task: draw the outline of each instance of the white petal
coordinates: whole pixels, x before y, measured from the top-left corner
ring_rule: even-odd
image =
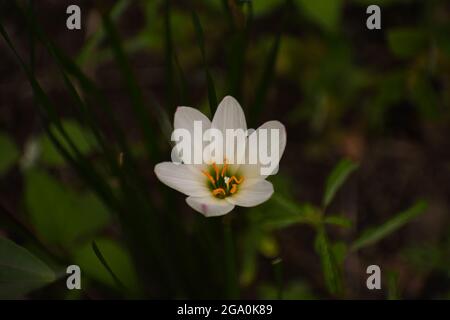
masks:
[[[245,164],[241,165],[239,169],[244,176],[250,178],[256,178],[261,177],[266,178],[268,175],[275,174],[280,160],[285,150],[287,138],[286,130],[283,124],[278,121],[268,121],[262,125],[250,135],[247,142],[247,146]],[[272,159],[270,164],[261,162],[261,158],[259,153],[263,150],[259,150],[260,146],[259,135],[261,130],[267,130],[267,149],[262,154],[267,154],[270,159],[272,145],[271,142],[272,129],[278,130],[278,140],[276,140],[278,155]],[[254,161],[250,161],[249,152],[256,152],[256,164]],[[270,172],[262,173],[260,169],[272,167],[273,165],[273,169]],[[252,139],[256,137],[256,140]],[[258,141],[255,143],[252,141]]]
[[[246,207],[251,207],[256,206],[268,200],[272,195],[274,191],[273,185],[269,181],[262,179],[250,179],[243,182],[238,191],[235,195],[226,198],[227,201],[235,205]]]
[[[174,120],[174,128],[176,129],[181,128],[189,130],[193,135],[194,121],[202,121],[203,129],[205,130],[211,127],[211,123],[209,119],[205,115],[195,108],[181,106],[176,109]]]
[[[201,213],[207,217],[211,217],[224,215],[230,212],[234,207],[234,205],[223,199],[216,198],[210,194],[209,196],[203,197],[195,197],[191,196],[186,198],[186,202],[195,210]]]
[[[164,162],[156,165],[154,171],[159,180],[168,186],[180,192],[189,196],[195,196],[199,197],[209,195],[211,194],[210,190],[208,189],[206,179],[200,171],[189,165],[180,164],[176,164],[169,162]]]
[[[188,107],[178,107],[175,113],[174,120],[174,130],[183,129],[187,130],[190,135],[191,151],[190,157],[187,153],[180,157],[183,162],[187,164],[195,164],[194,154],[198,153],[197,160],[201,161],[203,154],[203,149],[205,145],[205,142],[203,142],[203,133],[211,127],[211,123],[209,119],[202,113],[198,110],[194,108]],[[201,130],[198,135],[194,133],[194,125],[196,121],[201,125]]]
[[[212,127],[220,130],[225,133],[225,129],[247,129],[246,121],[244,113],[240,105],[236,99],[230,96],[226,96],[220,103],[217,109],[212,122]]]
[[[239,162],[238,155],[237,142],[235,145],[233,150],[229,142],[227,149],[226,134],[226,129],[239,129],[244,136],[240,144],[242,148],[242,159],[245,155],[245,145],[246,141],[245,137],[247,126],[244,112],[236,99],[230,96],[226,96],[220,103],[213,118],[211,128],[221,130],[223,137],[223,145],[224,155],[228,163],[236,164]]]

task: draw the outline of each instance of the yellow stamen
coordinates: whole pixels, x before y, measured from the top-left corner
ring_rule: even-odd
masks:
[[[212,176],[207,172],[202,170],[202,172],[210,181],[215,187],[216,183],[216,182]]]
[[[242,183],[243,179],[243,177],[240,177],[242,178],[238,180],[234,175],[230,178],[229,182],[231,183],[233,180],[238,184]]]
[[[212,164],[216,174],[216,182],[219,178],[219,170],[215,162]]]
[[[227,167],[227,163],[225,162],[222,169],[221,176],[223,177],[225,175]]]
[[[218,189],[214,189],[212,193],[213,193],[214,197],[215,196],[219,194],[227,195],[226,194],[226,193],[224,189],[222,188],[216,188]]]
[[[238,185],[237,184],[233,184],[231,189],[230,192],[232,194],[233,194],[237,191],[237,187]]]

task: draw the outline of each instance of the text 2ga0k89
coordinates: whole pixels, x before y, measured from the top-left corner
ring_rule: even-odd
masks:
[[[254,305],[250,304],[231,304],[227,305],[223,303],[220,308],[215,308],[211,306],[189,306],[185,304],[177,308],[177,315],[201,315],[207,318],[211,314],[216,314],[220,313],[222,315],[268,315],[272,314],[273,310],[272,305],[268,304],[258,304]]]

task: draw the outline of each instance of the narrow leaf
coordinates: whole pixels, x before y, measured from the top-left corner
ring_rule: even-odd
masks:
[[[273,79],[274,71],[277,58],[281,42],[281,32],[276,35],[264,66],[264,69],[256,91],[255,100],[250,110],[250,123],[252,123],[261,112],[266,100],[268,93],[269,87]]]
[[[328,216],[324,218],[324,222],[327,224],[330,224],[340,226],[345,228],[349,228],[352,226],[352,222],[348,218],[341,216]]]
[[[330,204],[339,188],[342,186],[350,174],[358,168],[358,164],[357,164],[352,161],[347,159],[342,159],[338,164],[333,170],[327,179],[326,183],[325,188],[324,196],[322,202],[323,207],[326,208]]]
[[[365,231],[352,245],[351,250],[354,251],[369,246],[388,236],[425,211],[427,207],[427,203],[424,201],[419,201],[408,209],[398,214],[383,224],[379,226],[371,228]]]
[[[101,197],[105,199],[106,203],[113,206],[116,202],[110,188],[99,174],[83,156],[62,126],[61,122],[51,101],[42,88],[39,83],[18,53],[10,39],[2,24],[0,22],[0,33],[11,50],[25,73],[32,87],[37,104],[39,113],[45,129],[49,137],[54,145],[67,161],[75,167],[79,174],[86,178],[96,190]],[[70,151],[63,147],[62,141],[57,138],[54,131],[50,127],[50,123],[54,124],[55,129],[64,139],[70,147]],[[71,155],[71,150],[75,154],[76,158]]]
[[[125,86],[130,96],[134,112],[137,120],[140,124],[140,126],[146,140],[147,148],[150,158],[156,161],[158,152],[158,149],[155,138],[156,136],[152,124],[150,120],[151,118],[144,99],[143,94],[137,82],[129,62],[126,56],[120,39],[116,29],[108,14],[103,14],[102,17],[103,25],[106,31],[113,52],[122,75]]]
[[[342,283],[339,266],[337,264],[336,259],[331,248],[329,243],[324,228],[319,228],[316,238],[316,249],[319,256],[321,260],[322,269],[324,276],[325,283],[328,289],[331,294],[335,295],[341,292],[342,288]]]
[[[208,91],[208,95],[211,117],[215,112],[218,105],[216,93],[214,83],[207,63],[205,46],[203,29],[201,25],[200,20],[198,16],[194,10],[192,13],[192,18],[194,26],[196,33],[198,43],[201,53],[206,76]]]
[[[122,289],[126,288],[125,287],[118,277],[116,275],[108,264],[106,260],[98,247],[95,241],[93,241],[92,244],[92,248],[95,254],[101,263],[105,268],[111,276],[118,287],[118,288]]]

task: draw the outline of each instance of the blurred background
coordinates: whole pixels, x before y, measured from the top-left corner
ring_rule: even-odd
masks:
[[[441,0],[253,0],[46,1],[1,1],[0,14],[2,33],[0,44],[0,298],[39,299],[180,298],[385,299],[450,299],[450,36],[450,1]],[[184,196],[160,183],[152,171],[156,163],[170,160],[170,132],[176,106],[193,106],[210,115],[225,94],[236,97],[246,113],[248,126],[254,128],[269,120],[279,120],[287,127],[288,141],[278,175],[269,178],[275,185],[275,194],[266,204],[253,208],[238,208],[223,218],[205,218],[185,204]],[[74,264],[81,266],[83,290],[66,290],[66,266]],[[73,3],[81,8],[81,30],[66,29],[66,8]],[[367,30],[367,6],[377,3],[381,9],[381,30]],[[368,265],[381,267],[381,290],[369,290],[366,286]]]

